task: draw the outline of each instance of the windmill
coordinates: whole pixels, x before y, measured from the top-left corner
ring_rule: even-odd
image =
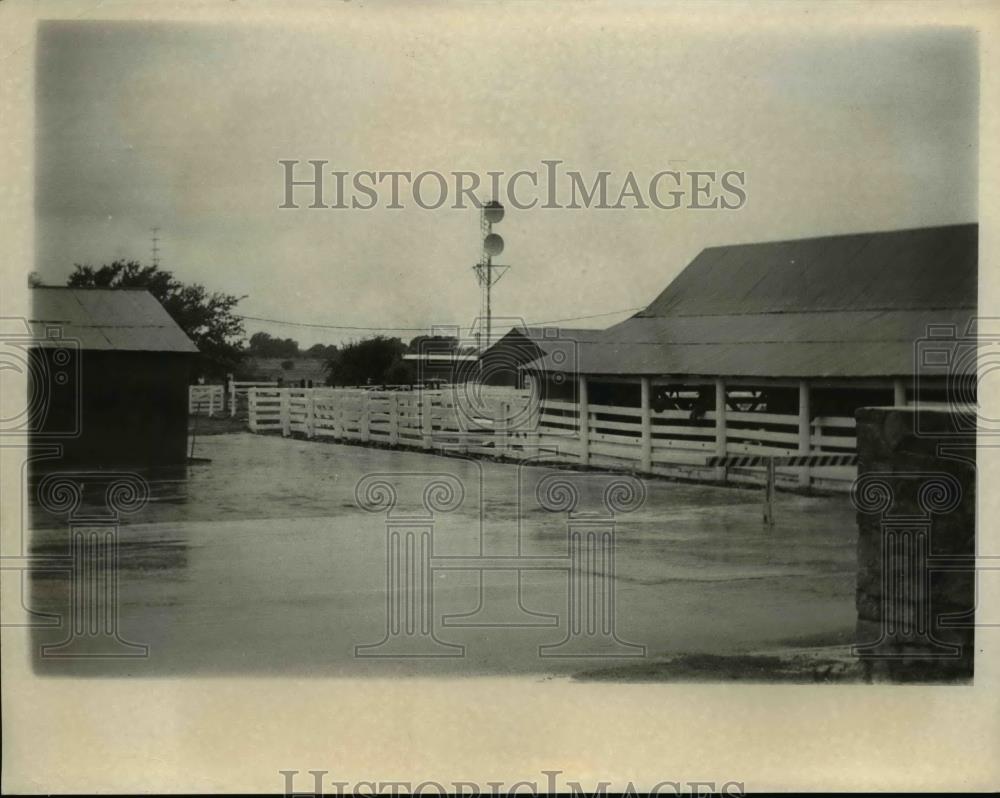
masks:
[[[480,224],[483,241],[481,258],[473,268],[481,289],[481,303],[476,335],[477,348],[481,354],[491,345],[491,322],[492,318],[491,289],[509,269],[507,265],[493,264],[493,258],[503,252],[504,242],[501,236],[493,232],[493,226],[504,218],[505,210],[502,204],[495,199],[482,206]]]

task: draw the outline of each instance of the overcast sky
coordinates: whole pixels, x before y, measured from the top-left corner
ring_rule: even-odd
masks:
[[[317,30],[124,23],[46,23],[39,29],[37,121],[37,269],[47,282],[62,283],[75,262],[98,264],[118,258],[150,259],[150,227],[161,227],[162,264],[183,280],[242,295],[246,315],[324,324],[400,327],[471,322],[478,310],[478,288],[470,268],[479,256],[478,212],[468,209],[283,210],[282,159],[324,159],[339,170],[473,171],[538,169],[542,159],[562,159],[564,169],[650,176],[664,169],[742,170],[746,175],[747,204],[740,210],[510,210],[500,226],[511,271],[495,289],[495,314],[541,322],[646,305],[704,246],[976,221],[978,68],[974,35],[961,30],[928,29],[859,36],[694,35],[624,17],[515,15],[508,4],[466,15],[462,25],[445,24],[439,13],[395,9],[346,15],[335,28]],[[304,343],[338,342],[361,334],[247,322],[248,334],[261,329]],[[606,326],[626,313],[567,325]]]

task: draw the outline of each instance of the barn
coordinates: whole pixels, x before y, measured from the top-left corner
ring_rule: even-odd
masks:
[[[184,463],[186,458],[188,391],[198,349],[149,292],[139,289],[85,289],[41,286],[32,290],[33,307],[30,322],[33,343],[29,354],[36,393],[30,431],[32,444],[51,443],[62,445],[61,463],[91,468],[138,467]]]
[[[805,453],[828,450],[838,431],[820,429],[823,419],[852,419],[858,407],[944,401],[948,368],[918,360],[922,343],[947,344],[966,337],[977,308],[978,224],[967,224],[713,247],[703,250],[645,309],[626,320],[579,342],[572,369],[546,355],[526,366],[540,380],[562,373],[566,390],[564,403],[575,403],[582,424],[591,434],[582,434],[583,459],[594,451],[614,452],[625,415],[601,414],[601,407],[638,408],[644,425],[644,463],[666,462],[686,448],[723,456],[758,451]],[[655,452],[668,434],[657,435],[656,414],[670,415],[673,452]],[[781,427],[781,418],[798,424]]]
[[[548,358],[548,362],[569,364],[575,361],[577,348],[580,342],[592,340],[600,331],[587,329],[516,325],[483,352],[479,362],[480,380],[483,384],[523,387],[526,378],[524,367],[540,358]]]

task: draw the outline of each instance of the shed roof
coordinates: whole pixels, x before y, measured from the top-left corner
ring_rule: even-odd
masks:
[[[59,287],[39,287],[32,290],[33,307],[29,324],[40,346],[50,345],[44,331],[54,326],[60,330],[62,339],[77,340],[82,350],[198,353],[198,349],[155,298],[145,289],[94,289]]]
[[[552,326],[514,326],[493,344],[490,349],[501,345],[526,346],[531,342],[535,344],[542,352],[549,353],[555,348],[568,341],[575,343],[583,341],[599,341],[605,330],[586,328],[572,328]]]
[[[959,225],[707,248],[644,310],[579,345],[579,372],[596,375],[683,375],[763,377],[875,377],[913,374],[915,342],[927,334],[928,325],[953,324],[961,336],[977,306],[978,225]],[[566,371],[543,356],[532,365],[545,370]]]

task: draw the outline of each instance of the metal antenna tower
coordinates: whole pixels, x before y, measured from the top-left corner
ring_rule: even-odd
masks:
[[[492,258],[502,253],[504,246],[503,238],[492,231],[493,225],[504,218],[504,206],[494,199],[486,204],[481,209],[480,221],[483,250],[479,261],[473,268],[481,289],[479,322],[476,333],[477,348],[482,354],[491,344],[492,307],[491,289],[511,267],[505,265],[493,264]]]
[[[152,263],[155,268],[159,267],[160,260],[159,255],[160,250],[158,244],[160,240],[158,236],[160,230],[159,226],[151,228],[152,238]]]

